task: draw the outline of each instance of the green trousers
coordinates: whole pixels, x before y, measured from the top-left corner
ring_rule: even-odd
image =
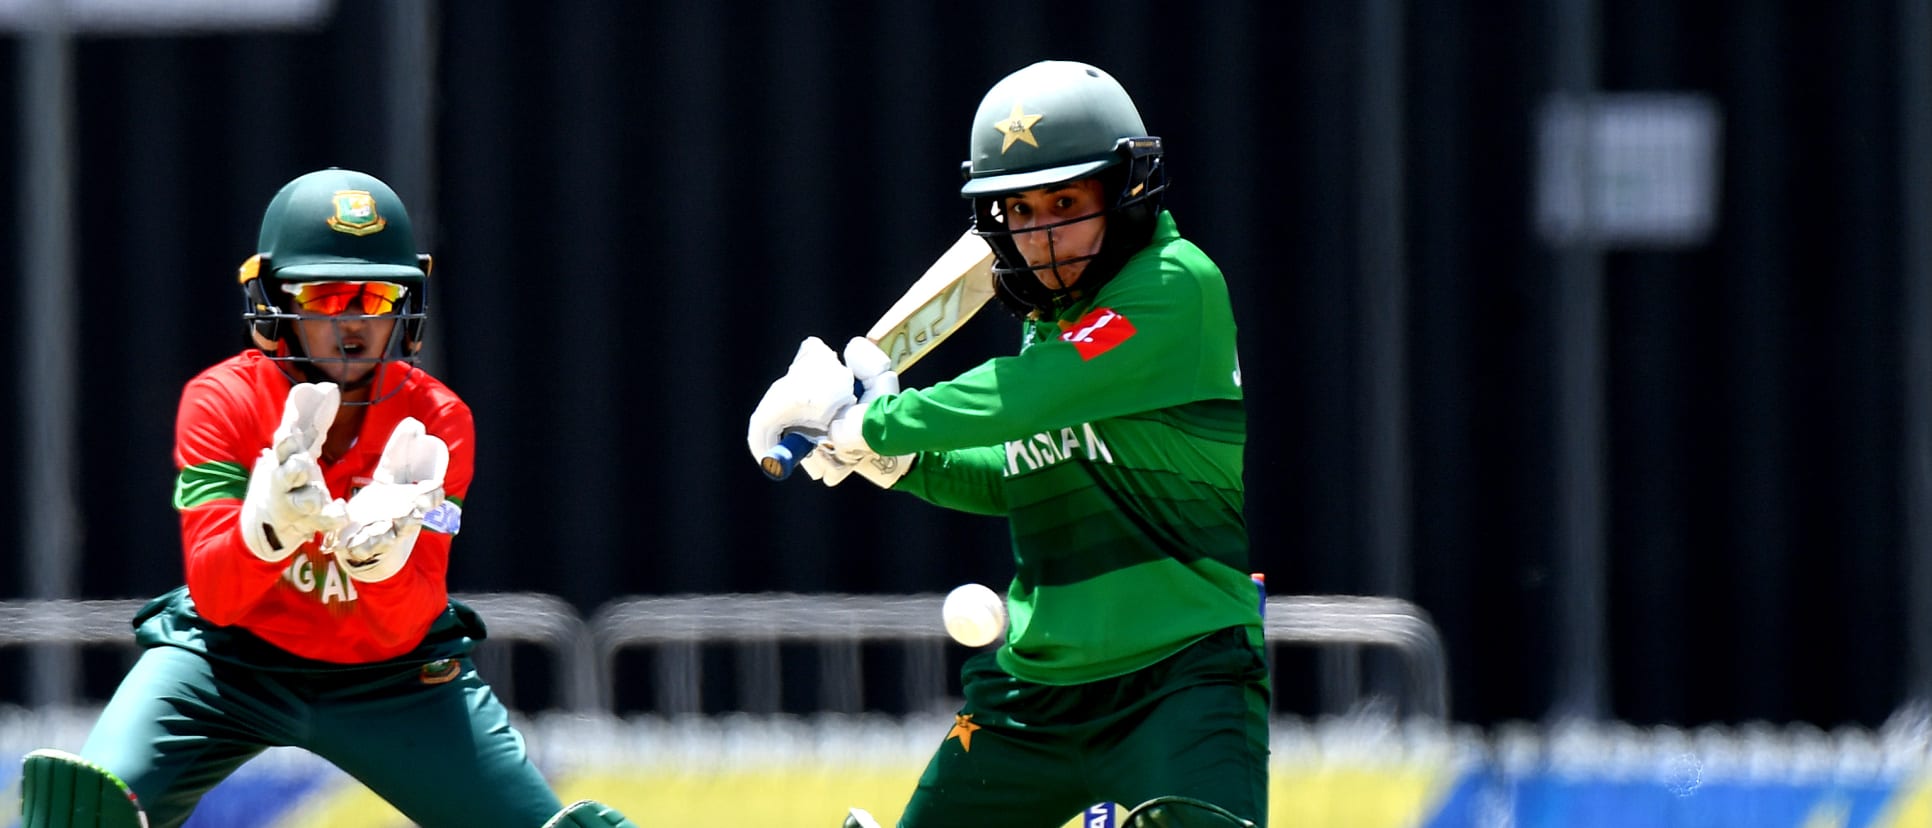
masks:
[[[293,746],[311,752],[353,776],[420,826],[538,828],[562,806],[528,758],[522,736],[510,726],[507,711],[466,659],[440,661],[409,669],[390,667],[317,673],[251,669],[172,645],[148,648],[122,682],[93,729],[80,754],[114,772],[132,788],[155,828],[171,828],[184,822],[202,796],[251,758],[272,746]]]
[[[965,702],[921,778],[899,824],[903,828],[1057,828],[1095,802],[1115,802],[1127,807],[1158,796],[1188,796],[1216,804],[1260,825],[1266,825],[1269,685],[1265,657],[1246,629],[1218,631],[1163,661],[1125,676],[1078,685],[1052,686],[1024,682],[1001,670],[991,651],[969,659],[961,670]]]

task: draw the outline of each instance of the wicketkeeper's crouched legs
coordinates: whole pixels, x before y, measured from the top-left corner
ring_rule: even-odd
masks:
[[[76,755],[50,749],[32,751],[24,758],[21,785],[22,807],[22,828],[146,828],[147,822],[132,791],[111,772]]]

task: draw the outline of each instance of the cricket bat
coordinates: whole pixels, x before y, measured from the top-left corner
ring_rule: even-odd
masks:
[[[991,268],[993,257],[990,245],[969,230],[927,268],[924,274],[876,321],[864,335],[890,357],[892,370],[901,374],[960,328],[995,295]],[[761,468],[770,479],[781,480],[788,477],[796,463],[812,451],[820,438],[795,432],[789,433],[760,459]]]

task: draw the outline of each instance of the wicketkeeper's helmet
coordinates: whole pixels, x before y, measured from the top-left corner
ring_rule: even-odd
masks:
[[[1033,271],[1090,259],[1075,289],[1090,294],[1114,275],[1126,259],[1148,243],[1166,184],[1160,138],[1148,135],[1133,100],[1112,76],[1088,64],[1064,61],[1043,61],[1019,70],[994,85],[979,105],[972,127],[969,160],[961,165],[966,181],[960,194],[973,200],[976,231],[988,240],[996,253],[996,280],[1002,302],[1023,316],[1049,310],[1070,291],[1048,289]],[[1102,180],[1108,225],[1100,252],[1094,256],[1061,260],[1037,268],[1029,265],[1017,248],[1000,208],[1002,196],[1095,176]],[[1042,231],[1056,225],[1043,225],[1024,232]]]
[[[427,286],[432,257],[417,250],[409,215],[399,197],[385,182],[365,173],[335,167],[304,174],[283,186],[268,205],[261,224],[256,253],[242,264],[238,278],[245,297],[244,319],[256,343],[295,381],[324,381],[292,328],[297,319],[327,317],[339,324],[343,319],[393,317],[399,321],[379,352],[331,358],[332,362],[373,364],[365,382],[383,382],[371,396],[371,402],[393,395],[416,360],[427,315]],[[388,362],[405,363],[405,371],[384,370]],[[303,303],[324,312],[304,314]]]

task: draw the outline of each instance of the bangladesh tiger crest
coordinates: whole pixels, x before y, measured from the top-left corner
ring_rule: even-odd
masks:
[[[386,220],[378,213],[375,199],[370,192],[363,190],[342,190],[334,193],[332,201],[336,212],[326,222],[335,231],[355,236],[364,236],[379,232],[385,228]]]

